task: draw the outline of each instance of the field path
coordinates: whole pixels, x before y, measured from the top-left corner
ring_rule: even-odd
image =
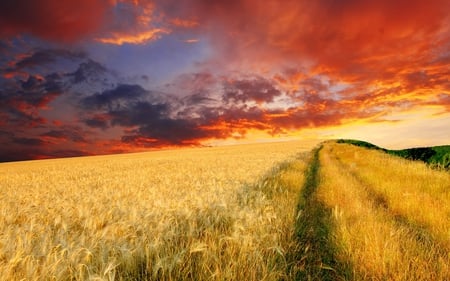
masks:
[[[298,200],[296,221],[295,222],[295,238],[298,245],[298,251],[292,255],[296,261],[295,266],[299,268],[297,272],[295,280],[340,280],[349,278],[349,265],[343,263],[336,259],[336,247],[331,239],[333,223],[331,209],[324,205],[317,197],[317,189],[320,184],[319,172],[320,166],[319,155],[322,145],[312,151],[312,156],[308,167],[305,173],[305,181]]]

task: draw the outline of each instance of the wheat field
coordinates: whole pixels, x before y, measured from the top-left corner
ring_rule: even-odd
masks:
[[[0,164],[0,280],[275,280],[292,279],[297,269],[287,257],[287,253],[295,251],[296,244],[293,239],[295,208],[299,192],[303,184],[303,174],[310,151],[317,141],[291,142],[173,150],[143,153],[7,163]]]
[[[423,163],[406,160],[377,151],[329,141],[315,147],[318,141],[303,141],[173,150],[143,153],[8,163],[0,164],[0,280],[356,280],[450,280],[450,173],[432,169]]]
[[[450,280],[450,173],[443,171],[436,171],[419,162],[409,161],[374,150],[370,150],[346,144],[326,143],[320,154],[321,165],[319,174],[320,182],[317,192],[318,197],[329,211],[334,226],[330,238],[335,246],[335,258],[347,265],[346,280]]]

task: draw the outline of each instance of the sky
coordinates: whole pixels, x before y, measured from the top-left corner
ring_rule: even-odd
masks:
[[[3,0],[0,4],[0,162],[143,151],[153,149],[316,138],[322,139],[353,138],[369,141],[388,148],[398,148],[450,144],[450,0],[381,0],[377,1],[365,0],[216,0]]]

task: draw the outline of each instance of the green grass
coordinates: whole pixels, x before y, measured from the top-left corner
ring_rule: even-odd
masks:
[[[361,147],[383,151],[389,154],[398,156],[410,160],[417,160],[422,161],[428,164],[432,167],[438,167],[446,169],[450,169],[450,145],[429,147],[423,147],[411,148],[399,150],[389,150],[375,145],[364,141],[348,139],[339,139],[336,143],[345,143],[355,145]]]

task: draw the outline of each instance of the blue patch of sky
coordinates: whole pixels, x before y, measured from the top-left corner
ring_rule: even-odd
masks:
[[[87,46],[87,51],[93,59],[101,63],[110,69],[117,71],[121,76],[128,77],[147,75],[148,79],[147,85],[142,86],[157,87],[161,87],[165,84],[170,82],[177,76],[184,73],[195,71],[196,63],[204,61],[209,57],[210,51],[207,41],[201,39],[195,43],[187,43],[175,35],[163,35],[160,39],[144,44],[124,44],[119,46],[96,43]]]

